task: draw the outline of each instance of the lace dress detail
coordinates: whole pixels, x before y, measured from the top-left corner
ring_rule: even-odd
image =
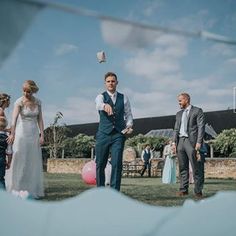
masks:
[[[42,159],[42,153],[39,141],[39,136],[38,119],[39,111],[41,104],[40,100],[36,99],[34,108],[23,105],[22,97],[15,102],[15,105],[20,105],[20,111],[16,127],[14,144],[13,145],[13,157],[11,167],[9,171],[9,182],[7,185],[9,191],[15,190],[19,191],[24,190],[28,191],[33,197],[40,197],[44,196],[43,178]]]

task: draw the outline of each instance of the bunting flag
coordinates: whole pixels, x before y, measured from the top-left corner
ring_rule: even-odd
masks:
[[[45,6],[70,13],[92,17],[97,18],[97,19],[102,21],[109,22],[118,23],[122,25],[128,25],[131,27],[136,27],[141,29],[145,29],[153,31],[178,35],[188,37],[197,37],[222,43],[236,45],[236,40],[220,35],[205,31],[189,31],[176,29],[154,25],[151,25],[133,21],[127,20],[106,15],[100,14],[98,12],[87,9],[84,9],[72,6],[64,5],[66,4],[53,3],[49,1],[39,0],[17,0],[20,2],[24,3],[28,3],[29,5],[40,6]]]
[[[27,28],[28,28],[34,17],[44,6],[43,4],[29,4],[25,2],[20,1],[2,0],[0,2],[0,67],[5,59],[9,56],[12,51],[17,45],[17,44],[22,37]]]
[[[1,0],[0,3],[0,66],[5,59],[9,56],[11,52],[16,46],[23,34],[31,23],[35,15],[42,9],[46,7],[62,11],[73,14],[91,17],[95,18],[101,21],[101,27],[119,27],[123,33],[119,35],[120,42],[124,45],[129,37],[135,37],[136,46],[144,47],[151,43],[155,37],[152,37],[152,34],[158,37],[161,34],[172,34],[187,37],[200,38],[226,44],[236,45],[236,41],[227,37],[209,32],[205,31],[193,31],[181,30],[136,22],[101,14],[95,11],[53,2],[40,0]],[[112,43],[111,35],[104,34],[103,37],[106,42]]]

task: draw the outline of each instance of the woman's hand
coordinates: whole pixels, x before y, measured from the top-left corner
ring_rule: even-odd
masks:
[[[7,141],[8,144],[13,144],[14,142],[15,136],[16,135],[12,133],[8,136]]]
[[[6,163],[6,170],[10,169],[11,163],[12,162],[8,160]]]
[[[40,145],[43,145],[44,143],[44,136],[40,135],[40,140],[39,138]]]

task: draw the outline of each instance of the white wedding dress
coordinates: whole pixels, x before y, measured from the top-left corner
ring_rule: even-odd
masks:
[[[8,192],[13,190],[18,191],[24,190],[29,192],[32,197],[36,198],[44,196],[43,178],[42,159],[42,155],[41,148],[39,142],[39,134],[38,121],[39,108],[41,104],[40,100],[36,99],[36,106],[31,111],[31,108],[25,106],[22,102],[22,96],[15,103],[21,107],[16,127],[14,144],[13,145],[13,157],[10,169],[9,170],[8,176],[6,179]]]

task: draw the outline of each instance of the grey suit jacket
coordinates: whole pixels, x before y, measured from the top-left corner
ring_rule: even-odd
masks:
[[[192,106],[189,112],[188,118],[187,129],[189,140],[193,147],[195,147],[196,143],[198,143],[202,144],[205,131],[205,120],[204,115],[202,109],[194,106]],[[178,144],[180,127],[181,125],[181,121],[183,110],[180,111],[176,113],[176,120],[174,128],[173,141],[174,143],[175,141],[176,145]]]

